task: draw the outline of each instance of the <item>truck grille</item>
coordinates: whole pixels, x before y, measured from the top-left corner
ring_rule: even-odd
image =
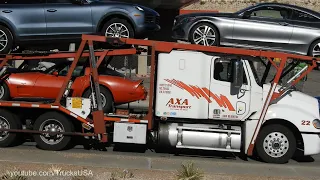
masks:
[[[146,14],[145,17],[145,23],[150,24],[159,24],[160,18],[159,16],[149,15],[151,14]]]

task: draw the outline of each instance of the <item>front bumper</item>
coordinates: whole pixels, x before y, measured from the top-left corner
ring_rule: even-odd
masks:
[[[177,25],[173,27],[172,30],[172,38],[176,40],[188,41],[189,40],[187,31],[185,27],[181,25]]]
[[[320,154],[320,134],[312,134],[302,133],[302,136],[304,144],[304,154],[305,156],[309,155],[313,155]]]
[[[143,25],[139,25],[136,29],[136,37],[141,38],[145,38],[149,36],[147,35],[149,35],[160,30],[161,29],[160,25],[156,24],[141,24]]]

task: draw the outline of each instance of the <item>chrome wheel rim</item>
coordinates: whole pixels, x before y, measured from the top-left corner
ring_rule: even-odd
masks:
[[[0,30],[0,51],[3,51],[7,46],[8,42],[8,38],[6,34],[3,30]]]
[[[0,116],[0,128],[3,129],[10,129],[10,125],[8,121],[4,117]],[[0,141],[4,141],[9,135],[9,132],[7,131],[0,131]]]
[[[197,44],[207,46],[211,46],[215,43],[216,39],[216,35],[214,29],[206,25],[201,25],[203,26],[199,26],[194,32],[193,35],[193,40],[195,44]]]
[[[49,119],[45,121],[40,125],[39,131],[57,132],[65,132],[63,125],[57,120],[55,119]],[[63,134],[56,134],[42,133],[44,134],[40,135],[41,140],[45,142],[47,144],[54,145],[60,143],[63,139],[64,138]]]
[[[105,36],[113,37],[124,38],[129,38],[129,36],[130,34],[128,29],[124,24],[120,23],[114,23],[112,24],[106,29]]]
[[[106,103],[106,96],[105,98],[104,94],[100,93],[101,97],[102,105],[102,107],[105,107]],[[92,99],[92,95],[90,95],[89,98]]]
[[[5,91],[3,85],[1,85],[0,88],[0,99],[2,99],[5,93]]]
[[[319,43],[315,45],[313,49],[312,55],[314,56],[312,57],[320,57],[320,43]]]
[[[263,147],[265,151],[268,155],[272,157],[277,158],[281,157],[286,154],[289,148],[289,142],[287,137],[283,134],[279,132],[274,132],[267,135],[264,140]]]

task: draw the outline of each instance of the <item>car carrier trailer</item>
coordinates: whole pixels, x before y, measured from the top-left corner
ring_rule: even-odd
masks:
[[[61,150],[72,144],[72,136],[79,136],[90,137],[103,144],[108,142],[145,145],[150,143],[164,149],[170,147],[243,153],[249,156],[253,156],[255,152],[263,160],[270,163],[284,163],[291,159],[297,149],[302,149],[304,155],[312,155],[320,153],[320,126],[318,100],[312,97],[294,90],[293,86],[302,79],[315,68],[319,60],[312,57],[276,52],[220,47],[208,47],[197,45],[134,39],[108,38],[103,36],[87,35],[82,35],[82,41],[76,53],[30,54],[10,54],[5,56],[0,64],[2,81],[6,76],[6,69],[3,65],[9,60],[24,60],[74,58],[73,62],[62,86],[58,96],[54,102],[42,102],[0,101],[0,129],[3,133],[0,142],[1,147],[6,147],[15,144],[21,137],[21,133],[33,133],[35,141],[40,148],[48,150]],[[149,94],[149,105],[147,114],[116,113],[104,114],[101,107],[101,100],[96,94],[100,94],[97,67],[106,56],[129,55],[140,54],[143,50],[151,53],[151,68]],[[91,81],[92,99],[88,99],[80,97],[71,97],[72,73],[81,57],[89,57]],[[253,61],[260,57],[267,57],[266,72],[259,82],[253,69]],[[289,79],[286,86],[279,86],[279,80],[293,69],[301,60],[309,65]],[[132,45],[132,48],[118,49],[94,50],[94,42],[118,45]],[[222,80],[216,77],[216,71],[222,62],[228,64],[228,78]],[[265,81],[268,71],[273,66],[277,71],[271,84],[260,83]],[[31,129],[23,129],[22,125],[27,123],[25,114],[31,115]],[[281,58],[280,64],[275,64],[273,58]],[[147,50],[137,48],[137,46],[146,46]],[[83,50],[87,44],[89,48],[89,52]],[[291,66],[286,66],[287,62],[291,62]],[[58,140],[53,142],[48,139]]]

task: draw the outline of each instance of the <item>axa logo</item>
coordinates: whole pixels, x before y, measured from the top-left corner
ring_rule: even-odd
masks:
[[[170,98],[167,103],[166,106],[171,107],[169,108],[182,109],[190,109],[191,107],[190,103],[189,105],[189,101],[188,99],[174,98]]]
[[[189,85],[186,84],[181,81],[175,80],[176,79],[168,80],[170,79],[166,79],[164,80],[172,84],[181,89],[185,90],[193,96],[197,98],[197,99],[201,98],[205,98],[208,102],[208,103],[212,103],[213,101],[211,100],[213,100],[221,107],[227,108],[230,111],[235,111],[235,109],[229,100],[226,96],[220,94],[220,95],[212,93],[208,88],[201,88],[197,86]]]

